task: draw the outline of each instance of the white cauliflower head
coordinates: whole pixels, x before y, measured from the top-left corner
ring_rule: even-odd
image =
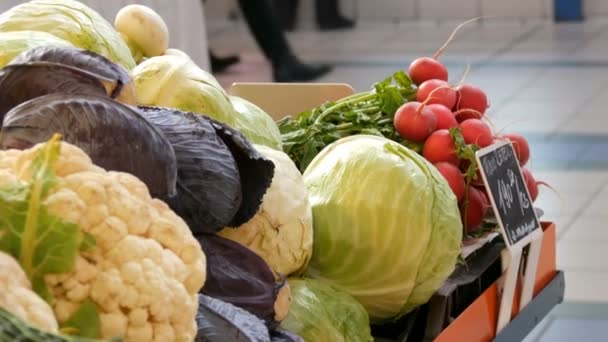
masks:
[[[206,259],[200,245],[193,236],[185,222],[180,218],[162,201],[151,198],[146,185],[130,174],[106,171],[94,165],[84,152],[71,144],[62,142],[59,156],[53,168],[58,179],[43,203],[51,214],[78,225],[80,229],[94,237],[96,244],[94,248],[81,251],[71,273],[45,275],[45,281],[54,299],[52,306],[58,321],[65,322],[85,300],[91,300],[99,308],[102,338],[122,337],[127,341],[162,341],[193,340],[196,334],[195,318],[198,306],[197,294],[204,284],[206,276]],[[0,176],[5,180],[27,182],[32,161],[36,153],[44,144],[40,144],[26,151],[0,151]]]
[[[31,289],[31,284],[24,272],[15,259],[10,255],[0,252],[0,307],[10,312],[35,327],[41,330],[53,333],[58,333],[58,324],[50,306]]]
[[[273,162],[275,166],[274,176],[270,187],[265,195],[261,206],[257,214],[249,222],[237,228],[225,228],[217,234],[221,236],[239,243],[249,248],[265,260],[273,270],[286,276],[301,270],[307,266],[312,253],[313,239],[312,210],[308,196],[308,191],[303,181],[301,174],[289,156],[283,152],[257,144],[253,146],[264,156]]]

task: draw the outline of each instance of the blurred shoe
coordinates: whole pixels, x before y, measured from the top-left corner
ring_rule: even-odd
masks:
[[[296,58],[292,57],[281,63],[274,66],[273,77],[275,82],[307,82],[322,77],[331,71],[332,67],[324,64],[305,64],[301,62]]]
[[[336,17],[331,19],[320,20],[318,24],[320,30],[325,31],[333,30],[348,29],[355,27],[355,22],[352,20],[339,15]]]
[[[216,57],[210,50],[209,55],[212,73],[220,73],[224,71],[229,67],[241,61],[238,55],[231,55],[224,57]]]

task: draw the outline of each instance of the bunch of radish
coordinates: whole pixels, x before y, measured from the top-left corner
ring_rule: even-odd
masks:
[[[475,151],[506,139],[512,142],[531,196],[534,202],[538,194],[538,184],[542,183],[535,180],[531,172],[525,167],[530,157],[530,149],[527,141],[522,135],[514,133],[504,134],[494,134],[485,111],[489,108],[487,96],[481,88],[473,84],[463,83],[454,86],[448,82],[448,69],[437,59],[458,30],[471,19],[457,27],[448,40],[433,57],[422,57],[415,60],[410,64],[408,72],[411,79],[418,86],[416,100],[403,104],[396,112],[394,118],[395,130],[405,141],[421,145],[421,154],[436,167],[445,178],[458,200],[464,227],[470,233],[477,231],[491,208],[486,189],[480,175],[475,158]]]

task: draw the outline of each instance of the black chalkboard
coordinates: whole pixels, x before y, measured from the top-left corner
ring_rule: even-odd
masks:
[[[493,200],[494,212],[504,229],[509,245],[513,246],[540,227],[539,223],[514,150],[511,142],[505,142],[488,147],[477,152],[477,156],[480,168],[489,193]]]

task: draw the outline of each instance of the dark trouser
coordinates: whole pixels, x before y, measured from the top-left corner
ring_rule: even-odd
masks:
[[[287,58],[291,57],[291,49],[287,40],[282,30],[279,19],[271,0],[238,0],[239,5],[249,28],[256,41],[266,57],[275,65]]]
[[[325,25],[329,24],[338,17],[340,16],[338,0],[315,0],[315,4],[316,20],[319,25]],[[297,16],[297,12],[299,4],[299,0],[274,0],[274,4],[280,16],[282,26],[290,30],[294,28]]]

